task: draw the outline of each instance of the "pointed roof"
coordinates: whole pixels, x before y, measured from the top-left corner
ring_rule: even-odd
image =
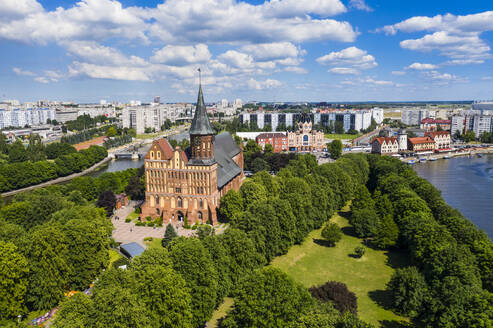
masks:
[[[201,84],[200,83],[196,108],[194,117],[192,121],[191,127],[189,131],[190,135],[213,135],[215,131],[213,130],[206,112],[206,107],[204,102]]]

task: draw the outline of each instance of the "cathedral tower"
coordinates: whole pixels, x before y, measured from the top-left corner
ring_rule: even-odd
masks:
[[[199,85],[199,91],[195,113],[189,133],[190,133],[191,161],[196,165],[211,165],[215,163],[214,156],[214,130],[213,130],[206,112],[206,107],[204,102],[201,84]]]

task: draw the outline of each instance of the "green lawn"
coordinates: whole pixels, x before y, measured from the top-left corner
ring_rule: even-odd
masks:
[[[161,242],[162,238],[154,238],[150,241],[145,241],[147,248],[162,248],[162,246]]]
[[[362,240],[351,235],[353,230],[346,219],[337,214],[330,220],[338,224],[344,230],[343,239],[334,247],[327,247],[316,243],[320,238],[321,229],[312,232],[301,245],[294,245],[286,255],[274,259],[271,265],[281,269],[293,278],[307,287],[322,284],[328,281],[337,281],[345,283],[351,291],[357,295],[358,301],[358,312],[361,319],[378,326],[391,327],[404,327],[406,318],[401,317],[382,307],[389,300],[384,290],[395,267],[400,267],[406,265],[406,258],[404,254],[398,252],[378,251],[367,247],[366,253],[360,260],[351,256],[355,247],[363,244]],[[347,207],[342,215],[347,214],[349,209]]]
[[[133,221],[136,221],[140,214],[139,214],[134,211],[134,212],[131,213],[124,219],[129,218]]]
[[[111,267],[112,263],[116,261],[117,260],[123,256],[115,250],[113,249],[109,249],[110,262],[108,266],[109,267]]]
[[[352,140],[361,135],[357,134],[355,135],[351,134],[325,134],[325,138],[329,139],[346,140]]]
[[[213,328],[218,326],[218,322],[221,318],[225,317],[228,310],[232,307],[234,302],[233,298],[226,297],[225,299],[224,297],[224,301],[215,311],[212,318],[209,321],[207,326]]]

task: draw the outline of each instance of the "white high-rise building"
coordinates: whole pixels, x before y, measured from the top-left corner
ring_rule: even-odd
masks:
[[[242,100],[238,98],[239,99],[235,99],[234,103],[234,107],[235,109],[242,108],[243,106],[243,104]]]
[[[375,121],[378,125],[379,124],[383,123],[384,117],[384,110],[381,108],[374,108],[371,110],[372,116],[372,117]]]
[[[223,108],[227,108],[228,106],[228,100],[226,99],[222,99],[221,102],[221,107]]]

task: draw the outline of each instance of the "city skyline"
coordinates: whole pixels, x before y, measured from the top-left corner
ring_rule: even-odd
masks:
[[[0,28],[0,44],[3,50],[0,56],[0,98],[27,101],[43,99],[83,102],[143,100],[150,101],[158,94],[163,102],[194,101],[198,82],[197,68],[202,68],[202,81],[208,103],[222,98],[267,101],[423,101],[492,99],[493,68],[490,44],[493,40],[493,11],[486,0],[456,5],[445,1],[402,3],[393,1],[353,0],[322,0],[305,2],[292,0],[266,1],[170,0],[166,1],[100,0],[64,1],[8,0],[0,3],[0,17],[4,23]]]

